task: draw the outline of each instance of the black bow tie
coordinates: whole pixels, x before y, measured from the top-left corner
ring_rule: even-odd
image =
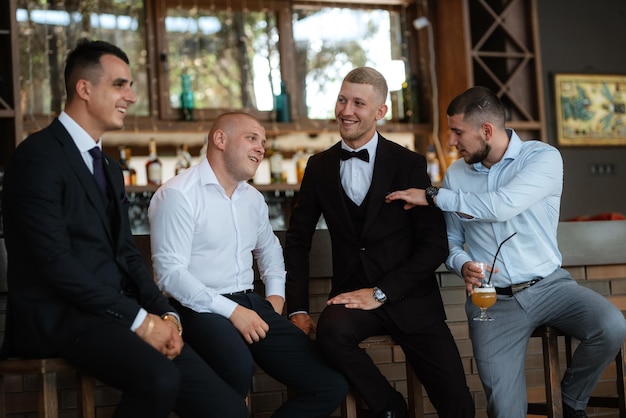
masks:
[[[354,157],[358,158],[366,162],[369,162],[369,154],[367,149],[363,149],[357,152],[355,151],[349,151],[342,148],[341,151],[341,160],[347,160]]]

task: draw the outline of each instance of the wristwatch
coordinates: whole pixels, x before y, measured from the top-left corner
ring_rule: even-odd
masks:
[[[378,287],[374,287],[373,290],[373,296],[376,301],[382,303],[380,304],[384,304],[387,300],[387,297],[383,291],[379,288]]]
[[[434,199],[437,195],[439,191],[439,188],[432,186],[430,186],[425,189],[425,197],[429,206],[436,206],[434,200]]]

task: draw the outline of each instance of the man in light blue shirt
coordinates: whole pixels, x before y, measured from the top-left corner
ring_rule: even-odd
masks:
[[[527,405],[524,370],[525,354],[530,335],[538,325],[551,325],[581,341],[562,380],[564,417],[586,417],[584,409],[598,379],[618,351],[626,334],[626,322],[621,312],[605,298],[592,290],[578,285],[568,272],[561,268],[562,258],[557,245],[557,231],[563,176],[563,163],[559,152],[554,147],[539,141],[522,141],[514,131],[506,128],[504,107],[498,97],[486,87],[473,87],[455,98],[448,107],[448,122],[451,131],[448,144],[456,147],[462,158],[451,165],[446,173],[442,188],[410,189],[391,193],[386,200],[405,200],[407,209],[417,205],[435,205],[445,212],[450,252],[445,265],[464,279],[469,294],[486,279],[476,265],[478,260],[493,266],[490,276],[498,294],[498,302],[488,309],[494,320],[485,322],[469,320],[471,339],[480,377],[488,397],[488,417],[513,418],[526,418]],[[468,297],[465,308],[469,319],[478,315],[478,309]]]

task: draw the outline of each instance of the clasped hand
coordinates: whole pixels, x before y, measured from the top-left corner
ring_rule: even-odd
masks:
[[[164,320],[159,316],[152,314],[148,314],[144,321],[136,331],[137,335],[169,359],[172,360],[180,354],[183,346],[183,342],[182,338],[179,334],[178,329],[173,322]]]

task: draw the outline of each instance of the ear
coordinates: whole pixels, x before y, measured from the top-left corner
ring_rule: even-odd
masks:
[[[212,141],[214,145],[217,149],[223,150],[225,148],[226,136],[225,132],[221,129],[217,129],[213,134]]]
[[[481,127],[481,134],[483,134],[484,135],[486,139],[490,139],[493,136],[494,128],[492,124],[488,122],[485,122]]]
[[[75,88],[77,96],[84,100],[89,100],[91,91],[91,83],[88,81],[84,79],[80,79],[76,84]]]
[[[388,106],[384,103],[380,105],[376,113],[376,120],[380,120],[380,119],[384,118],[388,110]]]

